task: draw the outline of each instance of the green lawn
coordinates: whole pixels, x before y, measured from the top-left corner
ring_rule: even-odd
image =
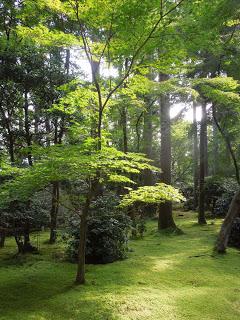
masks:
[[[185,235],[170,235],[156,232],[156,221],[149,222],[147,233],[143,240],[132,241],[130,245],[133,251],[129,253],[129,259],[106,265],[87,266],[87,285],[78,287],[73,284],[76,266],[65,262],[61,258],[62,244],[51,247],[44,243],[47,234],[41,234],[41,254],[22,258],[13,257],[15,243],[8,239],[6,248],[0,251],[0,320],[11,320],[109,320],[154,320],[186,319],[207,320],[240,320],[240,257],[239,252],[230,248],[227,255],[217,257],[212,255],[212,249],[220,222],[206,226],[200,227],[195,224],[196,218],[186,213],[189,217],[177,217],[177,222]]]

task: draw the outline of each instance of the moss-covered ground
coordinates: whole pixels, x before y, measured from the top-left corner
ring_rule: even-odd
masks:
[[[62,256],[63,244],[59,243],[53,246],[46,244],[47,233],[40,235],[41,249],[41,254],[22,257],[14,256],[16,248],[13,239],[7,239],[6,248],[0,250],[0,320],[7,320],[161,320],[183,319],[202,320],[240,320],[240,253],[234,249],[229,249],[227,254],[222,256],[216,256],[211,253],[221,221],[205,226],[197,226],[194,214],[187,213],[179,217],[176,212],[177,225],[185,232],[182,236],[156,232],[157,221],[148,222],[148,231],[143,239],[131,241],[130,246],[132,250],[129,254],[128,259],[107,265],[87,266],[87,283],[83,286],[75,286],[73,282],[75,276],[76,266],[63,260]]]

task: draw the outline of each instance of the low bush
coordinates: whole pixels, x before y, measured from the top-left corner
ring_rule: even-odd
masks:
[[[117,208],[118,203],[118,199],[114,194],[110,194],[100,197],[92,204],[90,217],[88,217],[87,226],[86,263],[101,264],[108,263],[125,258],[128,248],[128,235],[131,225],[131,219]],[[79,218],[72,216],[67,233],[64,237],[68,244],[67,247],[67,255],[71,261],[75,262],[77,258],[78,247],[79,243]]]
[[[226,179],[222,179],[222,183],[221,186],[222,192],[220,196],[218,196],[214,204],[213,210],[212,211],[215,217],[223,217],[227,214],[231,201],[239,187],[235,179],[228,178]]]

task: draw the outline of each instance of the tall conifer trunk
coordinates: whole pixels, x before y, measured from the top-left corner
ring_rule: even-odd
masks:
[[[212,125],[213,143],[213,159],[219,159],[219,144],[218,129],[213,117],[212,121]],[[219,173],[219,161],[213,161],[212,172],[213,175],[218,175]]]
[[[127,127],[127,110],[125,106],[122,106],[121,109],[120,113],[121,115],[121,121],[123,142],[122,145],[122,149],[126,154],[128,151],[128,144]]]
[[[197,104],[194,100],[193,105],[193,171],[194,189],[194,208],[196,209],[198,205],[198,192],[199,176],[198,157],[198,134],[197,123],[196,110]]]
[[[206,103],[204,100],[202,103],[202,115],[200,127],[200,157],[199,178],[199,204],[198,223],[201,224],[206,224],[205,211],[205,189],[204,191],[205,183],[205,179],[206,167],[205,169],[206,163],[206,147],[207,127],[207,118],[206,107]]]
[[[50,236],[49,243],[52,244],[56,242],[57,236],[57,220],[59,205],[59,181],[58,183],[57,181],[52,183],[52,202],[50,216]]]
[[[171,185],[171,131],[170,110],[169,97],[163,94],[160,98],[160,110],[161,136],[160,159],[160,166],[162,171],[161,176],[161,181],[167,184]],[[173,217],[172,206],[172,202],[167,202],[160,204],[159,209],[158,225],[158,229],[176,228],[176,226]]]
[[[95,192],[95,188],[96,188],[98,184],[97,180],[95,185],[94,181],[90,188],[89,192],[86,198],[84,206],[80,214],[80,234],[78,250],[78,262],[76,280],[75,279],[76,284],[84,284],[85,282],[85,264],[86,246],[87,226],[87,218],[88,218],[91,201],[92,198]]]

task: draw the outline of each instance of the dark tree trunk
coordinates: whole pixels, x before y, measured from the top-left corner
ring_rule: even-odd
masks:
[[[0,105],[1,118],[2,116],[3,123],[8,135],[8,151],[10,158],[11,164],[14,164],[15,160],[14,149],[14,141],[15,143],[14,135],[13,131],[11,127],[11,118],[8,112],[8,116],[6,116],[5,111]]]
[[[85,282],[85,263],[86,245],[86,241],[87,223],[87,219],[89,211],[90,206],[91,196],[88,196],[86,200],[85,205],[81,213],[80,224],[80,235],[78,251],[78,265],[77,270],[76,281],[75,279],[76,284],[84,284]]]
[[[122,128],[123,142],[123,148],[122,148],[125,153],[129,152],[128,151],[128,145],[127,128],[127,111],[126,107],[123,106],[121,109],[121,124]]]
[[[209,174],[208,161],[208,140],[207,123],[207,112],[205,108],[206,118],[206,128],[205,133],[203,139],[204,137],[204,157],[205,165],[204,163],[205,176],[206,178]]]
[[[64,137],[65,127],[65,116],[63,115],[60,120],[59,126],[60,128],[59,127],[58,140],[58,144],[61,144],[62,143],[63,135]]]
[[[22,238],[23,237],[19,235],[15,235],[15,240],[18,248],[18,252],[19,254],[23,254],[25,253],[24,248],[24,242]]]
[[[30,241],[30,235],[29,224],[25,225],[24,230],[20,231],[22,232],[20,233],[17,232],[15,235],[15,240],[17,244],[18,249],[18,253],[21,254],[37,252],[37,248],[33,246],[32,245]]]
[[[60,191],[59,182],[56,181],[52,183],[52,201],[50,215],[50,235],[49,242],[50,244],[54,244],[56,242],[57,238],[57,222],[59,207],[59,193]],[[56,120],[55,118],[54,125],[54,144],[61,144],[64,132],[65,123],[64,121],[65,117],[62,117],[60,123],[57,118]],[[59,126],[59,131],[58,129]]]
[[[143,114],[143,113],[142,111],[138,118],[135,126],[136,128],[137,144],[136,148],[136,152],[139,152],[140,150],[140,137],[141,139],[140,128],[139,129],[141,121]]]
[[[50,214],[50,236],[49,243],[52,244],[56,242],[57,234],[57,220],[59,205],[59,182],[53,182],[52,185],[53,186],[52,191],[52,204]]]
[[[3,248],[5,244],[5,231],[2,230],[0,233],[0,248]]]
[[[24,241],[24,247],[26,250],[27,252],[27,248],[28,248],[32,247],[30,241],[30,231],[28,223],[27,223],[24,229],[24,237],[23,235]]]
[[[213,141],[213,159],[219,159],[219,142],[218,131],[217,126],[213,117],[212,121],[212,125]],[[213,161],[212,172],[213,175],[217,175],[219,172],[219,161]]]
[[[194,189],[194,208],[196,209],[198,206],[198,193],[199,177],[198,157],[198,130],[197,126],[196,109],[197,105],[195,101],[193,103],[193,171]]]
[[[228,243],[228,241],[231,229],[234,219],[240,215],[240,191],[238,191],[233,198],[231,203],[227,214],[221,227],[220,233],[219,233],[215,249],[218,253],[225,253]]]
[[[199,179],[199,204],[198,223],[201,224],[206,224],[205,211],[205,189],[204,191],[205,183],[205,175],[206,169],[205,171],[206,159],[205,161],[206,153],[205,155],[206,149],[205,143],[207,132],[207,125],[206,108],[206,104],[204,101],[202,104],[202,116],[200,128],[200,158]]]
[[[58,142],[58,118],[55,118],[54,123],[54,144],[57,144]]]
[[[160,117],[161,125],[161,137],[160,160],[160,166],[162,171],[161,176],[161,181],[167,184],[171,185],[171,131],[170,110],[169,97],[162,95],[160,99],[160,109],[161,119]],[[173,218],[172,207],[172,202],[166,202],[159,205],[159,210],[158,225],[158,229],[176,228],[176,226]]]
[[[34,142],[38,144],[39,144],[40,140],[39,142],[39,124],[40,120],[39,113],[39,107],[36,105],[34,108]]]
[[[122,146],[123,146],[122,150],[126,153],[128,152],[128,142],[127,125],[127,108],[125,104],[124,106],[124,102],[123,100],[123,104],[120,108],[121,121],[122,131],[122,139],[123,141]],[[125,59],[124,66],[124,73],[127,71],[128,67],[128,59]],[[120,70],[120,73],[123,77],[123,70]],[[123,83],[123,87],[126,88],[126,83]],[[126,75],[125,73],[124,76]]]

